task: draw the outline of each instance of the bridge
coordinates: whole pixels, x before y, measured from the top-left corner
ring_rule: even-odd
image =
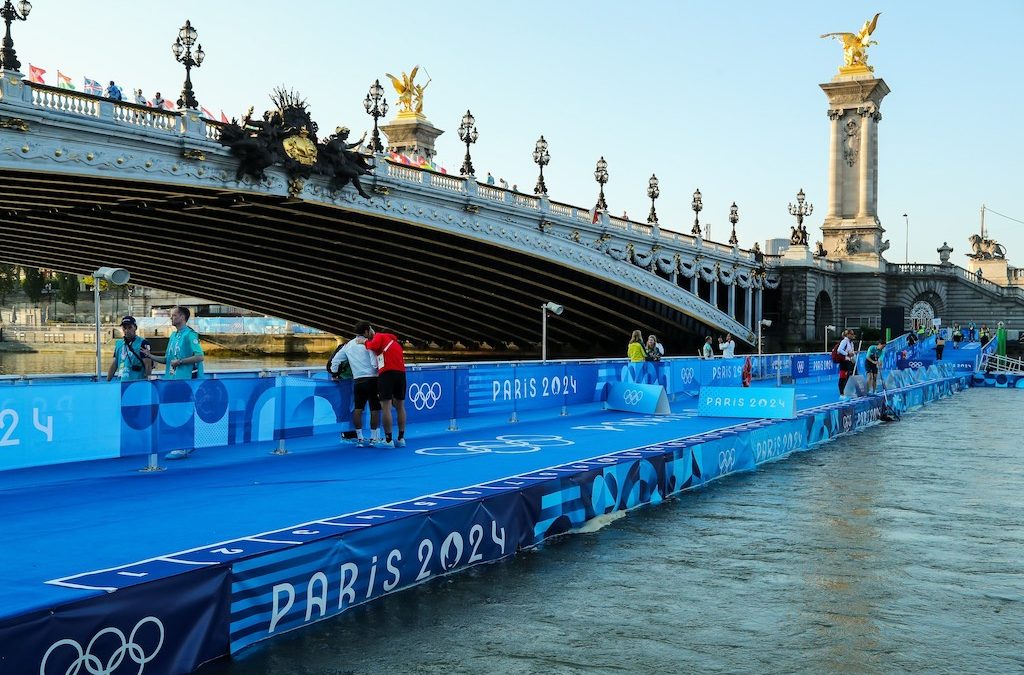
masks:
[[[195,110],[167,111],[29,82],[18,72],[6,70],[0,86],[0,261],[84,275],[105,264],[126,267],[135,283],[241,306],[346,336],[354,322],[367,317],[422,346],[463,344],[501,349],[532,349],[540,338],[540,308],[548,300],[565,305],[565,314],[549,322],[549,340],[556,353],[620,353],[627,333],[636,327],[657,333],[671,351],[690,350],[708,333],[729,333],[751,344],[768,295],[780,286],[780,271],[760,253],[610,216],[583,208],[478,182],[474,176],[454,176],[392,162],[383,152],[373,156],[374,171],[362,179],[370,198],[365,200],[350,186],[335,190],[325,177],[295,178],[278,165],[269,167],[261,180],[235,174],[240,162],[218,140],[225,125],[202,118]]]

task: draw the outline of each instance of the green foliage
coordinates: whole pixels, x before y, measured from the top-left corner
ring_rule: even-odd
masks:
[[[866,343],[872,342],[878,339],[882,336],[882,332],[880,328],[873,328],[861,326],[858,332],[858,338]]]
[[[80,289],[78,277],[72,274],[59,273],[57,279],[58,299],[63,303],[77,307],[77,303]]]
[[[29,300],[34,303],[38,303],[42,297],[45,280],[40,270],[35,268],[26,268],[23,269],[24,274],[24,278],[22,282],[22,287]]]
[[[18,287],[20,283],[19,270],[16,265],[2,263],[0,266],[0,304],[6,304],[7,296],[15,291]]]

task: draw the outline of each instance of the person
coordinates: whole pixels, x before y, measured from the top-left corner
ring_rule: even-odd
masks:
[[[840,396],[840,400],[849,400],[845,393],[848,381],[854,370],[855,365],[856,353],[853,342],[855,335],[853,329],[848,329],[843,332],[843,337],[838,348],[838,352],[842,359],[839,365],[839,378],[838,383]]]
[[[901,351],[896,361],[896,366],[897,370],[906,370],[910,369],[910,365],[906,349],[905,351]]]
[[[106,90],[105,94],[108,98],[119,101],[123,100],[123,94],[121,89],[117,86],[113,80],[111,80]]]
[[[147,105],[147,100],[143,93],[142,89],[139,88],[134,90],[134,102],[139,105]]]
[[[356,441],[359,447],[372,447],[377,438],[377,431],[379,426],[381,406],[378,385],[378,372],[376,358],[365,346],[374,333],[370,323],[364,320],[356,323],[353,329],[354,337],[336,352],[329,365],[329,370],[332,374],[339,373],[343,362],[347,362],[352,372],[353,384],[353,400],[352,423],[356,433]],[[370,410],[370,422],[371,438],[365,438],[363,432],[363,424],[364,410],[368,405]]]
[[[963,333],[958,323],[954,323],[953,328],[952,336],[954,349],[959,349],[960,345],[963,338]]]
[[[648,336],[645,348],[645,361],[659,362],[664,354],[664,348],[657,340],[655,335],[652,334]]]
[[[170,317],[171,325],[176,329],[169,337],[164,356],[156,356],[147,348],[140,349],[140,355],[157,363],[166,364],[164,378],[173,380],[196,379],[204,377],[204,355],[199,336],[187,323],[190,318],[190,311],[187,307],[177,306],[171,310]],[[165,459],[184,459],[191,455],[194,448],[174,449],[166,455]]]
[[[509,186],[508,182],[503,178],[499,178],[499,186],[503,189],[507,190]]]
[[[936,360],[940,360],[941,362],[945,344],[945,339],[942,331],[939,331],[936,335],[935,345],[936,355]]]
[[[714,357],[712,345],[712,338],[710,335],[705,337],[705,341],[700,354],[701,358],[707,358],[709,359]]]
[[[518,193],[519,191],[517,184],[513,184],[511,188],[512,191]]]
[[[493,176],[489,171],[487,174],[486,180],[486,184],[489,185],[493,185],[495,184],[495,180]]]
[[[629,341],[627,349],[627,356],[632,363],[645,361],[646,355],[641,330],[634,330]]]
[[[987,325],[983,324],[980,329],[979,338],[980,343],[982,347],[986,346],[991,339]]]
[[[874,394],[877,388],[879,373],[879,367],[885,343],[884,339],[880,338],[877,342],[869,347],[866,355],[865,368],[867,375],[867,390],[869,394]]]
[[[161,94],[158,90],[154,96],[153,100],[151,102],[152,107],[160,109],[164,108],[165,101],[161,95]]]
[[[976,329],[976,325],[974,321],[969,321],[967,328],[967,339],[970,343],[976,341],[977,337]]]
[[[407,388],[406,373],[403,348],[396,335],[385,329],[374,333],[371,328],[371,335],[365,346],[367,350],[375,354],[377,362],[379,399],[383,410],[383,425],[385,437],[384,445],[398,448],[405,447],[406,419],[405,401]],[[397,436],[393,438],[392,404],[397,418]]]
[[[907,343],[909,347],[914,347],[918,340],[917,335],[915,331],[908,332]]]
[[[141,349],[150,350],[152,345],[137,334],[137,323],[135,318],[129,315],[122,318],[120,325],[123,332],[123,339],[117,340],[114,349],[114,357],[108,369],[107,378],[108,383],[116,376],[122,381],[132,381],[149,379],[153,365],[153,360],[142,356]]]
[[[718,341],[720,351],[722,352],[722,356],[726,358],[732,358],[735,354],[735,342],[732,335],[727,333],[724,340],[720,337]]]

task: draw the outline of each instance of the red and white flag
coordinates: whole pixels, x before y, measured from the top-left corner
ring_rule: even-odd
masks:
[[[163,100],[163,107],[167,110],[174,111],[178,109],[175,102],[167,100]]]
[[[43,69],[30,64],[29,67],[29,81],[35,83],[41,84],[45,84],[43,77],[47,71]]]
[[[224,123],[230,123],[230,121],[226,116],[222,109],[220,112],[220,121]]]
[[[201,111],[204,117],[211,120],[215,120],[214,114],[204,107],[201,107]]]

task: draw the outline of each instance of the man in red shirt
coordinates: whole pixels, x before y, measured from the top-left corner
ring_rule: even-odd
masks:
[[[380,333],[371,330],[371,337],[365,344],[365,348],[376,355],[378,368],[378,383],[379,397],[382,405],[385,445],[393,444],[395,448],[405,447],[406,412],[404,404],[407,390],[403,349],[397,337],[383,329]],[[397,437],[392,441],[392,401],[397,412],[397,422],[398,432]]]

